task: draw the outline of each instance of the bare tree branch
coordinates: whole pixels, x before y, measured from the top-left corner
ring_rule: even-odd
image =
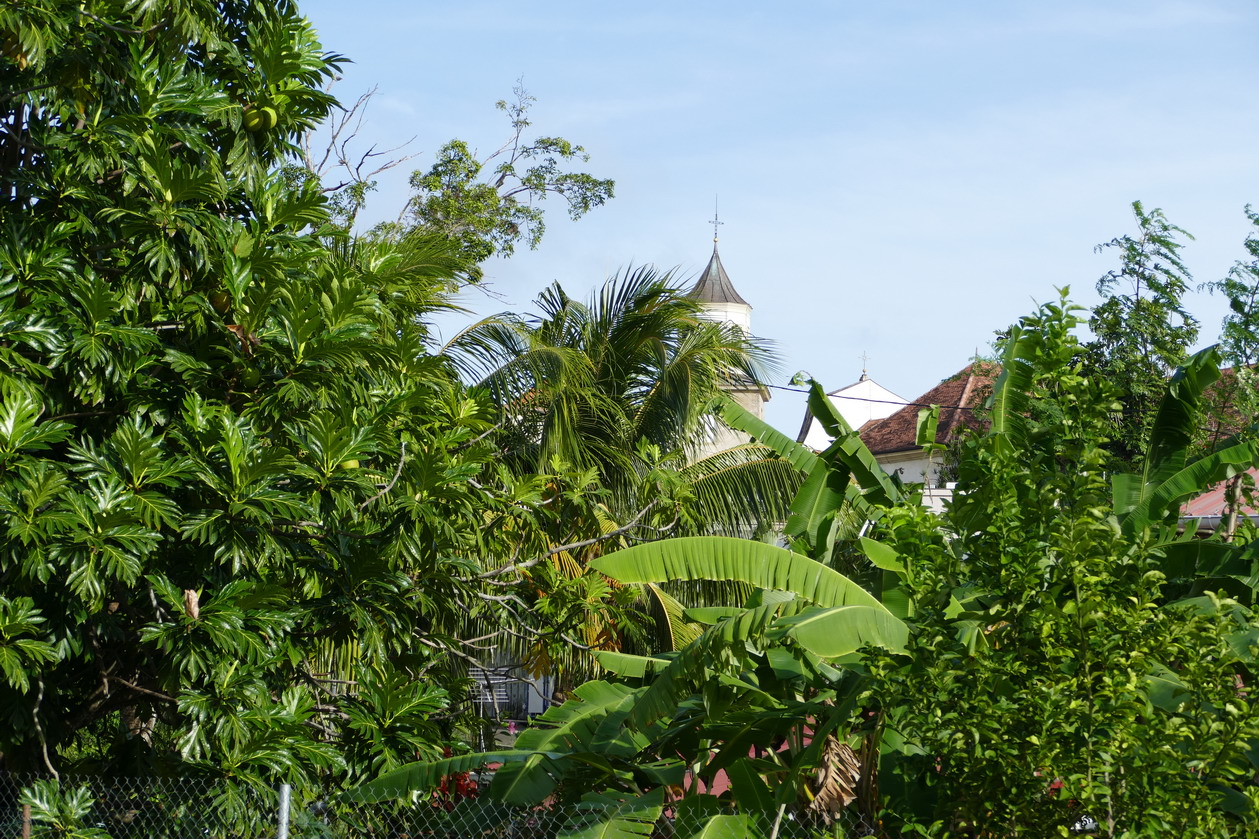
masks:
[[[542,555],[527,562],[510,565],[478,575],[479,579],[486,579],[530,568],[555,555],[613,539],[641,526],[639,522],[660,502],[654,501],[645,507],[626,524],[614,530],[596,537],[553,547]],[[672,524],[664,529],[671,529]]]
[[[390,482],[376,494],[359,505],[359,510],[364,509],[372,503],[386,494],[395,486],[400,477],[406,458],[406,440],[401,442],[400,458],[394,475]]]
[[[418,153],[407,154],[399,157],[390,157],[415,142],[416,136],[396,146],[379,151],[374,144],[360,155],[350,149],[361,132],[370,100],[378,93],[378,87],[374,87],[358,97],[353,105],[329,116],[327,123],[328,137],[321,150],[315,151],[316,134],[312,131],[305,132],[300,142],[302,161],[305,168],[321,180],[337,169],[343,169],[350,178],[324,191],[336,191],[353,183],[368,183],[376,176],[416,157]],[[384,162],[377,163],[382,157]]]

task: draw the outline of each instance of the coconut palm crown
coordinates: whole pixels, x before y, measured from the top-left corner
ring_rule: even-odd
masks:
[[[765,381],[775,364],[765,341],[752,338],[733,326],[704,319],[701,306],[675,284],[673,273],[640,266],[612,276],[583,303],[571,297],[555,282],[536,299],[537,315],[499,314],[476,323],[452,339],[446,350],[463,371],[488,391],[501,413],[505,459],[522,471],[545,472],[556,459],[578,468],[596,468],[606,486],[621,487],[635,470],[634,455],[644,443],[666,453],[691,451],[710,430],[704,418],[710,416],[715,398],[734,381]]]

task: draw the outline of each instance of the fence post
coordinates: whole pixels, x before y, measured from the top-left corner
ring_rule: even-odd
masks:
[[[291,788],[290,784],[285,783],[280,785],[279,792],[279,807],[278,818],[277,839],[289,839],[289,818],[290,810]]]

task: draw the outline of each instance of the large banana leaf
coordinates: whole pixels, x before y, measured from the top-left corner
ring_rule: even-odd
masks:
[[[1173,713],[1177,712],[1192,693],[1188,687],[1170,670],[1160,665],[1144,678],[1148,701],[1154,706],[1165,711]]]
[[[1198,493],[1206,489],[1206,485],[1194,486],[1185,483],[1183,473],[1186,467],[1187,454],[1199,421],[1199,408],[1204,390],[1219,378],[1219,354],[1214,346],[1196,354],[1174,374],[1156,415],[1141,471],[1137,473],[1117,474],[1112,478],[1113,502],[1117,514],[1127,522],[1129,532],[1167,518],[1175,512],[1166,507],[1185,495]],[[1166,492],[1159,494],[1165,488],[1175,493],[1183,491],[1184,495],[1169,496]],[[1168,484],[1174,479],[1178,479],[1175,485]]]
[[[866,646],[878,646],[894,651],[903,651],[908,640],[908,626],[884,608],[874,609],[867,606],[852,605],[833,608],[811,608],[797,615],[777,619],[767,636],[773,640],[788,638],[818,656],[833,658],[853,653]]]
[[[1161,402],[1152,427],[1150,440],[1143,465],[1141,485],[1143,497],[1182,469],[1200,418],[1199,408],[1202,396],[1208,386],[1218,380],[1220,375],[1218,350],[1213,345],[1197,353],[1175,372],[1168,384],[1168,390]]]
[[[990,422],[989,435],[1005,443],[999,443],[1000,448],[1010,451],[1020,448],[1026,439],[1026,417],[1028,410],[1028,395],[1031,388],[1034,370],[1028,359],[1034,357],[1038,337],[1036,332],[1026,332],[1020,327],[1014,326],[1007,337],[1002,360],[1002,370],[993,388],[993,393],[990,399]]]
[[[857,434],[837,410],[821,386],[815,381],[810,380],[808,403],[810,410],[834,439],[826,454],[843,464],[860,485],[864,496],[873,503],[881,505],[893,505],[901,499],[901,492]]]
[[[778,432],[731,401],[723,403],[724,417],[729,424],[752,435],[763,444],[773,449],[808,476],[794,497],[784,533],[792,539],[807,535],[815,554],[829,553],[836,535],[836,514],[847,507],[865,519],[870,515],[869,503],[889,504],[899,500],[900,492],[853,430],[835,408],[819,384],[810,381],[809,409],[835,440],[823,454],[817,455]],[[850,483],[854,476],[861,491],[856,493]]]
[[[675,712],[680,703],[712,675],[713,666],[726,658],[722,651],[744,649],[748,642],[754,643],[762,638],[783,605],[782,601],[775,599],[766,605],[747,609],[706,629],[698,639],[678,654],[637,697],[631,715],[637,727],[642,728]]]
[[[903,561],[893,548],[880,542],[862,536],[859,540],[859,548],[874,565],[881,569],[903,575],[906,569]]]
[[[750,435],[763,445],[772,449],[802,472],[809,472],[816,463],[817,457],[810,449],[791,439],[749,412],[727,397],[722,397],[719,402],[722,418],[731,427]]]
[[[1200,494],[1216,483],[1259,464],[1259,442],[1241,442],[1212,453],[1181,468],[1162,479],[1156,484],[1143,487],[1140,499],[1132,509],[1121,521],[1126,532],[1132,533],[1150,524],[1174,520],[1183,502],[1190,497]]]
[[[523,761],[506,763],[496,770],[490,786],[490,793],[493,798],[510,804],[529,805],[539,804],[554,792],[563,773],[553,758],[539,752]]]
[[[1249,575],[1252,565],[1251,552],[1243,545],[1206,539],[1190,538],[1160,546],[1165,559],[1160,565],[1160,569],[1170,580],[1191,579],[1203,576],[1238,575]]]
[[[940,409],[939,405],[932,406],[921,408],[918,413],[916,425],[916,444],[926,450],[931,451],[944,447],[937,443],[938,426]]]
[[[655,624],[662,633],[657,644],[662,648],[672,650],[680,649],[696,639],[701,631],[686,615],[686,609],[678,599],[658,585],[645,583],[642,587],[643,594],[649,605],[648,614],[655,619]]]
[[[706,821],[693,832],[685,834],[677,833],[678,839],[751,839],[759,835],[747,814],[716,814],[708,817]]]
[[[819,383],[814,380],[810,379],[807,401],[810,413],[820,422],[826,432],[833,440],[853,433],[853,429],[834,405]]]
[[[772,791],[750,761],[745,755],[725,768],[735,797],[742,809],[752,812],[771,812],[776,804]]]
[[[691,792],[675,803],[675,816],[673,826],[675,839],[689,839],[699,834],[710,818],[727,810],[715,795]]]
[[[1144,488],[1142,474],[1117,472],[1111,476],[1112,494],[1112,502],[1115,513],[1121,518],[1131,513],[1137,506],[1141,502]]]
[[[725,537],[686,537],[634,546],[594,560],[591,567],[623,583],[700,580],[738,580],[759,587],[763,595],[752,599],[748,608],[717,621],[667,665],[638,697],[632,716],[641,726],[671,714],[730,653],[743,656],[747,643],[757,643],[781,621],[797,621],[790,613],[797,598],[827,609],[825,615],[815,612],[806,623],[787,623],[781,638],[795,631],[797,642],[807,649],[814,646],[850,652],[871,643],[897,648],[903,647],[907,633],[903,624],[875,598],[849,579],[816,561],[772,545]],[[859,606],[856,610],[830,611],[844,606]],[[794,595],[790,600],[769,591]]]
[[[794,538],[807,534],[816,548],[822,540],[821,531],[824,524],[829,524],[835,512],[843,506],[850,481],[850,473],[842,464],[835,461],[833,454],[829,449],[815,464],[791,504],[791,513],[783,532],[787,537]]]
[[[663,809],[664,788],[659,789],[627,800],[620,800],[608,795],[590,794],[574,807],[567,821],[557,834],[557,839],[640,839],[652,836]]]
[[[1141,472],[1112,478],[1115,508],[1126,532],[1130,534],[1152,524],[1174,522],[1184,501],[1205,491],[1212,485],[1259,464],[1259,442],[1235,442],[1192,462],[1186,461],[1199,420],[1202,395],[1219,377],[1219,353],[1214,346],[1197,353],[1172,377],[1155,419]]]
[[[635,655],[611,651],[592,651],[592,655],[605,670],[625,677],[640,678],[663,669],[669,663],[667,659]]]
[[[478,769],[490,764],[500,764],[488,791],[494,799],[508,803],[530,805],[539,803],[551,795],[564,773],[572,768],[564,763],[571,758],[574,766],[582,762],[576,758],[586,752],[597,752],[603,764],[608,756],[626,756],[641,750],[642,742],[621,726],[633,707],[636,688],[592,680],[573,690],[576,698],[549,709],[518,737],[515,749],[473,754],[409,764],[345,793],[345,800],[367,802],[397,798],[409,792],[433,789],[449,774]],[[609,729],[615,729],[621,736],[609,736]]]
[[[814,560],[775,546],[743,539],[713,536],[699,536],[664,540],[633,546],[593,560],[591,567],[623,583],[705,580],[738,580],[766,589],[791,592],[819,606],[865,605],[886,611],[879,601],[853,581]]]
[[[517,737],[516,748],[537,751],[560,752],[576,752],[588,749],[595,732],[607,716],[632,700],[635,689],[623,684],[614,684],[597,680],[584,683],[573,690],[575,698],[550,708]]]
[[[742,611],[744,607],[736,606],[701,606],[686,609],[685,614],[688,619],[706,626],[714,625],[720,621],[733,616]]]

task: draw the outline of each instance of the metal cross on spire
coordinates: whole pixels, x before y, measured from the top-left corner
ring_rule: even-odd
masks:
[[[717,199],[715,196],[714,205],[714,219],[708,223],[714,225],[714,236],[713,240],[715,244],[718,240],[718,226],[725,224],[719,220]]]
[[[863,361],[862,373],[861,377],[863,380],[867,378],[869,357],[866,351],[863,350],[863,353],[858,357]]]

